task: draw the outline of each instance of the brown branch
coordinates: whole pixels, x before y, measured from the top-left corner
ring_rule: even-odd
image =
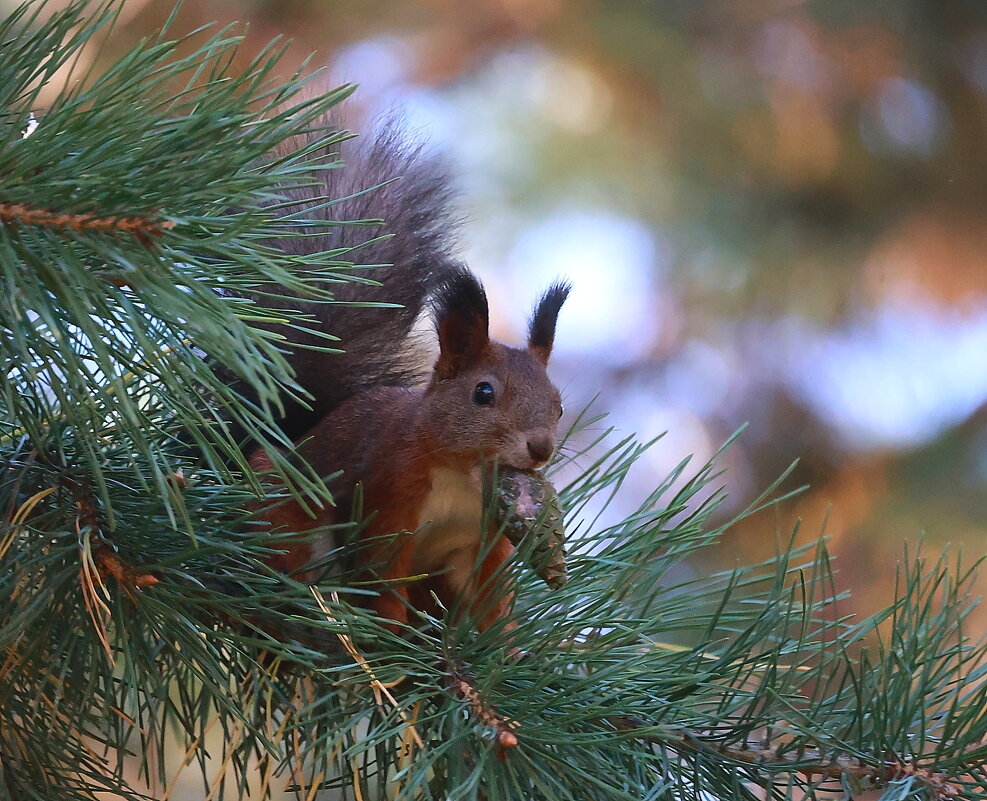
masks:
[[[160,580],[152,574],[138,569],[128,564],[115,553],[109,539],[108,526],[94,496],[84,488],[83,484],[71,478],[63,478],[63,483],[67,485],[73,492],[77,512],[76,525],[80,533],[86,530],[97,532],[99,538],[91,547],[92,556],[101,580],[110,575],[120,584],[126,588],[134,587],[143,588],[157,584]]]
[[[104,578],[108,575],[113,577],[118,582],[125,586],[141,588],[152,586],[158,583],[159,579],[153,574],[138,570],[127,564],[121,559],[104,543],[99,543],[94,551],[97,566]]]
[[[22,225],[46,227],[62,229],[68,228],[78,232],[86,230],[110,232],[120,232],[132,234],[143,244],[147,246],[151,245],[151,237],[159,236],[175,226],[171,221],[155,222],[146,217],[136,216],[109,216],[101,217],[91,214],[61,213],[40,209],[33,209],[22,204],[0,203],[0,222],[9,225]]]
[[[497,743],[503,749],[512,748],[518,745],[518,738],[514,732],[517,727],[515,722],[496,713],[483,699],[476,689],[459,670],[452,668],[451,673],[453,691],[470,704],[473,714],[481,720],[484,724],[497,730]]]
[[[668,746],[680,753],[711,754],[775,773],[791,772],[804,775],[809,782],[816,778],[839,780],[848,776],[858,780],[870,780],[875,788],[896,780],[912,777],[919,781],[941,801],[948,801],[961,798],[962,789],[957,782],[944,774],[901,761],[886,762],[880,765],[868,765],[855,758],[849,757],[827,759],[817,750],[806,751],[799,754],[779,754],[775,750],[746,743],[742,746],[711,742],[686,729],[677,729],[661,735],[639,734],[639,739]],[[630,732],[649,727],[644,723],[628,718],[608,718],[607,722],[620,731]]]

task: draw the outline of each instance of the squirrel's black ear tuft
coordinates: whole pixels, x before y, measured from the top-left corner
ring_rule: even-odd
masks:
[[[481,359],[489,345],[489,316],[487,299],[483,287],[475,275],[464,267],[460,267],[439,285],[433,301],[433,307],[440,348],[440,353],[435,369],[440,379],[451,377],[473,365]]]
[[[528,348],[543,364],[547,364],[553,347],[558,314],[571,289],[571,285],[564,281],[557,281],[544,293],[536,305],[529,323]]]

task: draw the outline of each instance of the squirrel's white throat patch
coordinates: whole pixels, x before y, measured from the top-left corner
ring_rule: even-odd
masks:
[[[431,488],[421,511],[418,528],[415,535],[419,542],[415,552],[415,569],[427,572],[443,564],[446,556],[456,551],[476,546],[481,538],[482,504],[482,491],[479,470],[469,474],[447,468],[436,468],[431,471]]]

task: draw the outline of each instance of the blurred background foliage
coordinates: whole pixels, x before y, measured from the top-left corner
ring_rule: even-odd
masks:
[[[684,454],[704,461],[732,431],[747,421],[750,428],[722,461],[734,509],[798,458],[801,462],[788,485],[811,484],[806,494],[775,512],[780,532],[799,516],[807,533],[832,535],[843,585],[854,588],[856,606],[864,612],[887,600],[901,541],[923,531],[936,547],[954,541],[975,558],[986,551],[987,504],[987,6],[977,0],[824,0],[394,0],[197,0],[185,4],[172,30],[177,35],[214,21],[250,23],[248,42],[260,48],[278,34],[294,39],[285,71],[315,52],[314,65],[330,68],[326,86],[354,80],[361,112],[369,117],[394,108],[455,162],[463,190],[464,253],[489,286],[499,336],[516,340],[535,295],[557,274],[569,275],[576,287],[560,326],[554,369],[572,410],[593,399],[617,427],[648,437],[666,431],[608,513],[623,517]],[[90,60],[111,59],[166,19],[172,4],[127,0],[117,27]],[[717,556],[724,564],[773,551],[773,520],[762,518],[743,524]]]

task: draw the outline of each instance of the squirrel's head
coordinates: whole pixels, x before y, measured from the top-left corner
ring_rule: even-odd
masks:
[[[483,287],[472,273],[462,268],[443,284],[433,300],[440,352],[425,397],[433,433],[443,450],[467,461],[495,459],[502,465],[519,469],[536,469],[547,463],[554,451],[562,409],[559,390],[549,380],[546,369],[552,349],[558,313],[570,290],[569,284],[557,282],[548,289],[536,305],[529,324],[527,348],[513,348],[490,340],[488,332],[488,306]]]

